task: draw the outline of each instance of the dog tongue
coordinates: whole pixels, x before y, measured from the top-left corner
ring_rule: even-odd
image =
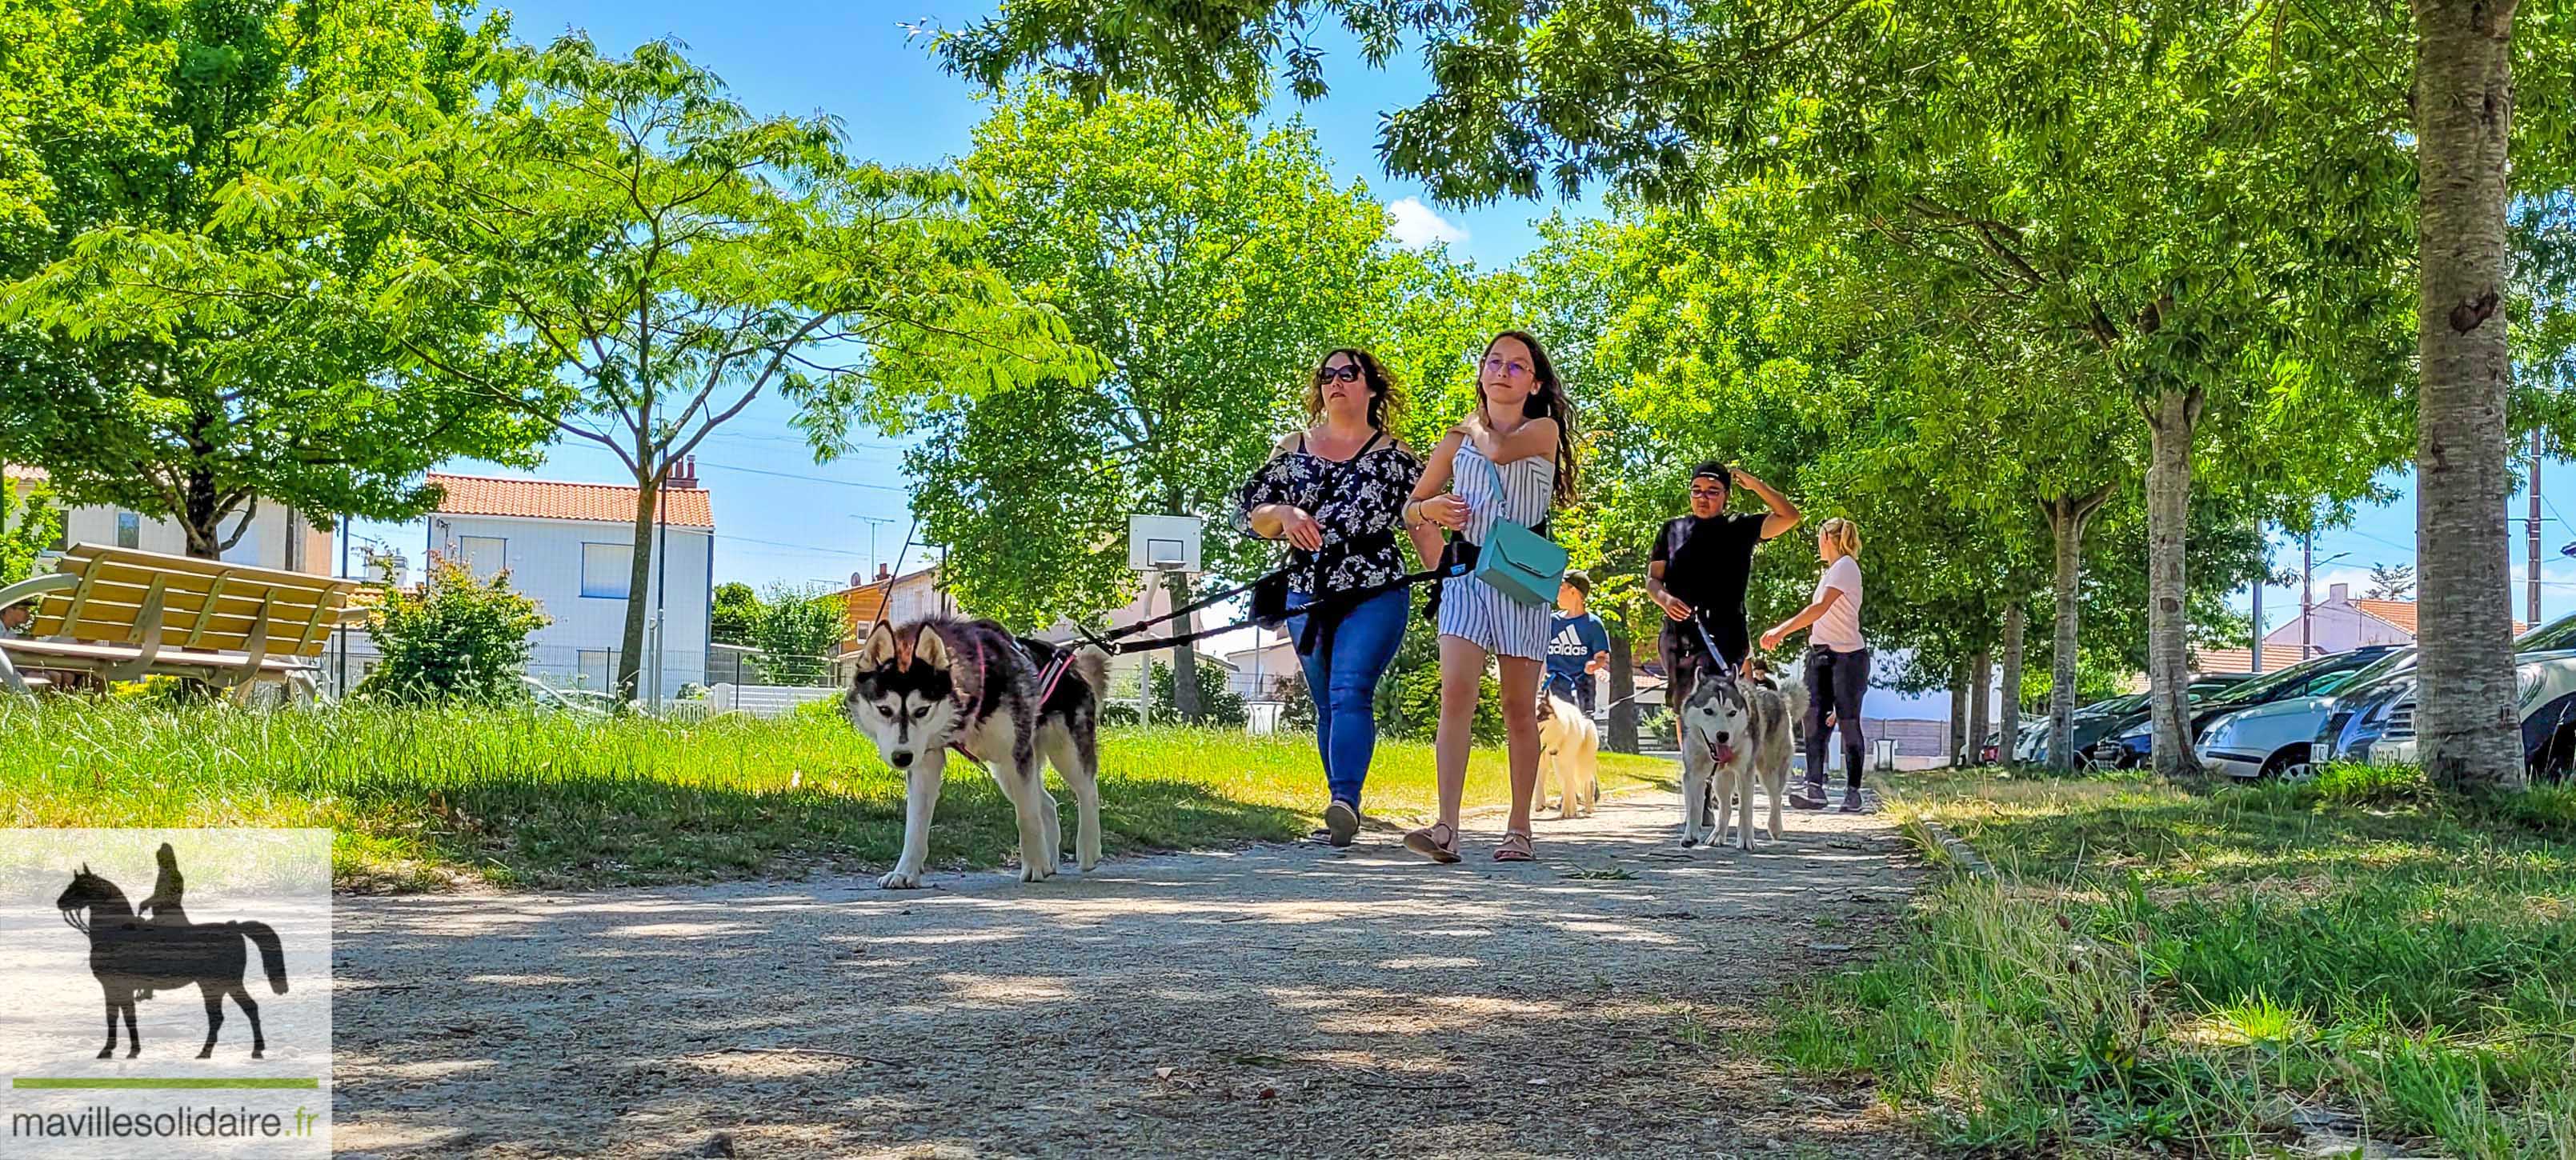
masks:
[[[1731,762],[1734,757],[1734,752],[1731,746],[1720,744],[1715,749],[1716,760],[1722,764]]]

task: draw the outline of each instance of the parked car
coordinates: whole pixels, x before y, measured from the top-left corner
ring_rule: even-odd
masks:
[[[2074,751],[2082,761],[2105,731],[2144,705],[2147,697],[2143,693],[2117,696],[2083,706],[2075,710],[2070,719]],[[2043,715],[2038,720],[2037,726],[2026,733],[2018,746],[2016,760],[2024,764],[2043,765],[2049,761],[2050,730],[2048,718]]]
[[[2325,655],[2234,685],[2212,695],[2195,696],[2186,687],[2186,702],[2191,710],[2188,726],[2195,746],[2208,723],[2224,713],[2290,698],[2328,693],[2401,646],[2369,645],[2354,649]],[[2139,712],[2093,749],[2094,765],[2133,769],[2151,760],[2152,716]]]
[[[2536,780],[2563,780],[2576,765],[2576,614],[2531,630],[2515,642],[2517,701],[2527,773]],[[2416,678],[2412,671],[2395,674],[2339,703],[2320,731],[2314,747],[2327,751],[2333,760],[2406,763],[2416,760]]]
[[[2392,675],[2411,673],[2416,652],[2411,646],[2398,648],[2347,677],[2331,691],[2291,697],[2219,714],[2204,727],[2197,751],[2202,763],[2214,772],[2238,778],[2304,778],[2309,773],[2318,735],[2340,705],[2379,686]]]

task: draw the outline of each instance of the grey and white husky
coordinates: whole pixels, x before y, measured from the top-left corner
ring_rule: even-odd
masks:
[[[1023,882],[1043,881],[1055,874],[1062,846],[1056,801],[1045,788],[1044,765],[1051,762],[1078,800],[1077,852],[1080,868],[1088,873],[1099,861],[1101,844],[1095,720],[1106,685],[1106,654],[1093,647],[1078,648],[1052,690],[1041,689],[1041,678],[1065,646],[1015,637],[995,622],[937,618],[899,626],[878,622],[862,646],[856,675],[845,699],[845,713],[855,727],[874,741],[883,760],[908,778],[903,848],[894,869],[880,880],[885,889],[908,889],[920,886],[929,832],[948,752],[953,749],[985,764],[1017,811]]]
[[[1793,739],[1788,703],[1781,693],[1764,682],[1740,679],[1722,668],[1701,678],[1681,710],[1684,814],[1682,845],[1721,844],[1724,831],[1704,806],[1736,807],[1736,846],[1750,851],[1753,816],[1752,792],[1758,774],[1769,798],[1768,840],[1782,839],[1782,802],[1788,777]]]

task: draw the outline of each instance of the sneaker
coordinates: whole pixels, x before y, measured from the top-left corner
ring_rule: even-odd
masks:
[[[1846,790],[1838,811],[1847,814],[1859,814],[1867,812],[1863,804],[1860,791],[1856,788]]]
[[[1359,828],[1359,817],[1354,807],[1337,799],[1330,802],[1324,815],[1328,844],[1337,848],[1352,846]]]
[[[1808,784],[1787,796],[1786,801],[1792,807],[1803,810],[1821,810],[1827,805],[1824,788],[1819,784]]]

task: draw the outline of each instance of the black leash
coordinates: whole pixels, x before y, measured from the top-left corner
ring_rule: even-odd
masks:
[[[1192,643],[1274,618],[1257,616],[1228,624],[1143,640],[1120,639],[1155,625],[1173,620],[1256,588],[1292,571],[1284,568],[1252,582],[1219,593],[1174,612],[1140,621],[1105,633],[1095,633],[1077,623],[1075,629],[1088,643],[1114,656],[1128,653],[1157,651]],[[1284,612],[1277,621],[1315,613],[1340,605],[1354,605],[1382,594],[1432,580],[1465,575],[1469,567],[1463,563],[1412,573],[1382,584],[1330,593]]]

